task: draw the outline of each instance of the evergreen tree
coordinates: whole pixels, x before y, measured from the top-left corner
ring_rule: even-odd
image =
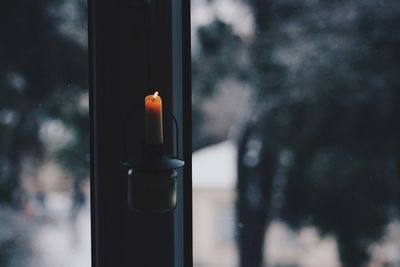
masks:
[[[239,151],[238,220],[245,226],[238,229],[241,249],[241,266],[261,266],[262,239],[272,206],[275,185],[287,181],[279,207],[279,211],[273,215],[278,216],[294,228],[309,225],[317,227],[322,234],[332,234],[337,238],[342,266],[361,267],[369,260],[368,247],[381,238],[386,224],[399,215],[400,170],[400,119],[399,115],[400,87],[400,34],[397,30],[400,25],[400,4],[396,1],[268,1],[248,0],[254,11],[257,35],[254,40],[252,61],[256,70],[255,86],[264,97],[259,105],[266,107],[257,123],[257,128],[252,124],[243,136]],[[254,148],[254,140],[259,140],[263,145],[258,151],[259,163],[253,166],[246,157]],[[250,188],[261,188],[253,196],[249,196]],[[252,197],[259,201],[251,202]]]
[[[33,159],[38,165],[43,158],[45,146],[41,131],[46,123],[53,122],[60,122],[65,129],[69,129],[73,135],[72,141],[67,145],[74,146],[74,155],[66,148],[69,153],[60,154],[60,159],[66,159],[62,162],[68,167],[73,160],[78,163],[68,170],[78,172],[79,177],[85,176],[82,172],[88,173],[88,161],[85,154],[88,153],[88,126],[87,113],[82,111],[79,107],[80,99],[87,90],[87,54],[86,47],[61,31],[63,19],[60,15],[60,9],[65,2],[48,0],[38,1],[16,0],[7,0],[2,5],[0,12],[0,32],[3,37],[0,42],[0,86],[1,90],[0,107],[0,202],[19,206],[20,199],[21,173],[23,165],[27,158]]]

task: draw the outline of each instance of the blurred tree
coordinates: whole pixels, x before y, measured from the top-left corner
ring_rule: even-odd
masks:
[[[222,81],[228,79],[234,79],[240,81],[248,80],[249,68],[247,51],[245,42],[237,35],[233,31],[232,27],[217,18],[209,24],[201,27],[197,31],[199,46],[199,50],[194,54],[192,60],[193,86],[193,132],[199,133],[193,136],[193,150],[224,140],[227,137],[207,132],[208,122],[205,117],[203,111],[205,102],[215,96],[218,91],[218,84]]]
[[[400,3],[396,1],[274,1],[248,0],[254,11],[257,35],[254,40],[252,50],[252,62],[256,71],[255,86],[263,97],[259,105],[266,108],[258,120],[258,126],[250,125],[244,134],[239,149],[238,217],[239,223],[239,242],[241,249],[241,266],[261,266],[263,239],[265,228],[271,218],[276,215],[295,228],[306,225],[314,225],[324,234],[333,234],[337,237],[340,258],[344,266],[353,267],[364,266],[369,258],[369,246],[381,238],[386,224],[399,215],[400,175],[400,108],[398,104],[400,100],[400,33],[397,29],[400,25]],[[284,184],[288,182],[282,190],[285,197],[276,205],[280,210],[276,213],[270,211],[274,208],[272,197],[277,184]]]
[[[62,162],[77,178],[86,177],[88,172],[88,113],[82,111],[80,99],[84,96],[87,85],[87,54],[86,47],[73,38],[62,31],[63,21],[61,9],[63,1],[46,0],[35,2],[24,0],[7,0],[0,10],[0,32],[3,37],[0,43],[0,86],[1,90],[0,107],[0,202],[20,206],[20,191],[22,167],[27,158],[33,159],[37,164],[44,158],[45,142],[43,132],[44,126],[56,122],[63,127],[58,127],[61,139],[66,139],[67,129],[72,133],[72,138],[65,144],[59,158]],[[47,138],[55,133],[49,130]],[[65,12],[74,12],[70,10]]]

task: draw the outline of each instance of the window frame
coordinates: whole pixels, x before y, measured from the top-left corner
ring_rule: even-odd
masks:
[[[111,2],[104,0],[88,0],[89,70],[91,158],[91,213],[92,267],[122,267],[134,264],[147,264],[145,266],[192,266],[192,195],[191,160],[191,77],[190,18],[190,1],[180,0],[161,1],[129,0]],[[158,214],[135,213],[128,210],[126,204],[126,172],[119,162],[127,155],[134,157],[140,153],[141,138],[143,134],[136,125],[143,125],[143,100],[150,87],[158,87],[166,106],[170,106],[179,123],[179,155],[185,160],[185,166],[178,179],[178,204],[174,213]],[[172,127],[172,122],[165,121],[166,138],[176,140],[177,136]],[[170,142],[166,149],[174,153],[175,142]],[[152,25],[150,34],[146,21]]]

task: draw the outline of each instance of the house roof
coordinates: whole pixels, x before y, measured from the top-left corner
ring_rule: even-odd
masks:
[[[234,189],[237,173],[236,175],[237,150],[235,144],[230,141],[225,141],[220,143],[206,147],[195,152],[192,156],[192,166],[193,188],[226,189]]]

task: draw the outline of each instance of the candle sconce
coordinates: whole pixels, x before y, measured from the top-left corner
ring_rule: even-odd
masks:
[[[166,155],[163,144],[156,145],[150,144],[145,144],[143,153],[139,159],[127,160],[121,162],[128,172],[127,202],[129,209],[133,211],[150,212],[167,212],[175,209],[177,200],[177,187],[178,175],[177,170],[184,166],[184,161],[176,157]],[[178,123],[172,113],[167,112],[173,119],[178,134]],[[179,147],[177,144],[177,151],[179,151]],[[176,137],[178,143],[178,135]]]

